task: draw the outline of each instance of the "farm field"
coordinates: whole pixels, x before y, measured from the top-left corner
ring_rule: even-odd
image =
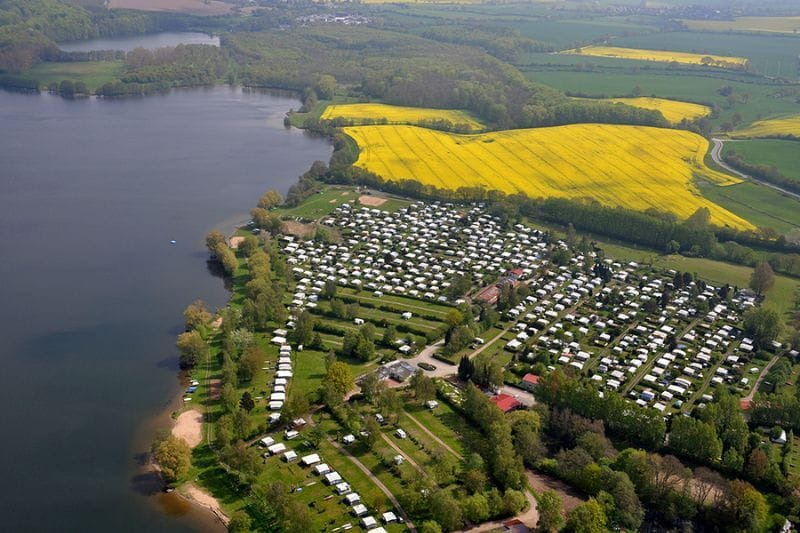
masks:
[[[365,126],[345,128],[346,133],[356,140],[362,150],[356,164],[391,180],[413,179],[436,187],[454,189],[464,186],[495,188],[507,193],[522,193],[534,197],[548,196],[578,198],[589,197],[607,205],[643,210],[653,207],[670,210],[680,217],[687,218],[700,207],[708,207],[716,224],[743,228],[753,227],[750,223],[700,196],[693,182],[694,174],[699,173],[721,186],[739,183],[737,178],[710,169],[702,162],[709,145],[705,139],[691,132],[632,126],[583,124],[557,127],[497,132],[474,135],[457,135],[409,126]]]
[[[754,138],[777,137],[791,137],[800,138],[800,114],[790,116],[782,117],[760,121],[754,123],[748,127],[730,134],[735,138]]]
[[[745,140],[725,143],[725,151],[734,151],[745,159],[748,163],[758,165],[775,165],[785,177],[800,181],[800,143],[794,141],[769,139],[771,140]]]
[[[705,197],[728,210],[744,218],[759,227],[768,227],[783,233],[791,232],[800,229],[800,202],[765,186],[754,183],[749,182],[727,187],[718,187],[708,183],[700,185],[700,190]]]
[[[614,40],[613,45],[634,48],[676,50],[698,54],[711,54],[725,56],[748,57],[750,71],[766,76],[798,79],[798,74],[796,66],[797,56],[800,51],[800,40],[781,35],[709,32],[697,31],[683,31],[679,32],[664,32],[622,37]]]
[[[763,32],[776,33],[789,33],[794,34],[800,31],[800,17],[792,17],[788,16],[780,17],[766,17],[752,16],[748,17],[738,17],[731,21],[709,20],[681,20],[689,29],[698,30],[723,31]]]
[[[564,54],[642,60],[668,63],[673,62],[695,65],[703,65],[727,68],[741,68],[747,63],[747,59],[742,57],[725,56],[675,51],[640,49],[606,46],[589,46],[560,52]]]
[[[356,123],[363,122],[385,120],[390,124],[405,124],[418,125],[424,121],[445,120],[450,122],[454,125],[459,124],[466,124],[470,130],[478,130],[483,128],[483,124],[464,111],[460,110],[423,108],[398,106],[376,103],[358,103],[360,104],[329,105],[322,114],[320,118],[324,120],[332,120],[338,118],[350,120]]]
[[[707,106],[699,104],[659,98],[649,97],[633,97],[631,98],[608,98],[599,100],[611,103],[621,103],[640,108],[654,110],[661,112],[665,119],[672,123],[678,123],[685,119],[691,121],[711,114],[711,109]]]

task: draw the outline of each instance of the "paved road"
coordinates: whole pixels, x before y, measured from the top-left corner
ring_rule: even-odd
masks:
[[[711,138],[714,145],[711,151],[711,156],[714,162],[729,172],[740,177],[740,178],[756,182],[762,185],[766,186],[795,199],[800,200],[800,194],[790,191],[778,186],[746,174],[733,168],[724,162],[721,157],[721,153],[724,146],[724,140],[716,138]]]

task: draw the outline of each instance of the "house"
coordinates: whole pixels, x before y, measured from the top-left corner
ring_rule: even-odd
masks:
[[[397,438],[401,439],[405,439],[407,437],[407,433],[403,430],[404,429],[398,428],[394,433]]]
[[[386,524],[392,523],[397,521],[397,516],[392,512],[386,512],[382,514],[382,521]]]
[[[287,450],[287,448],[285,444],[281,443],[277,443],[272,445],[267,448],[268,452],[272,455],[276,455],[277,454],[282,453]]]
[[[528,373],[522,378],[521,387],[527,390],[531,391],[540,384],[540,376],[530,373]]]
[[[490,402],[493,403],[505,413],[509,412],[520,407],[522,405],[517,399],[512,396],[507,394],[501,393],[490,398]]]
[[[369,512],[366,506],[360,503],[358,503],[352,507],[352,514],[356,516],[356,517],[360,517],[365,515]]]
[[[361,519],[361,523],[364,528],[364,529],[369,530],[373,529],[379,526],[376,520],[373,516],[366,516]]]
[[[329,485],[335,485],[342,482],[343,480],[341,476],[338,472],[334,471],[324,475],[325,482]]]
[[[261,446],[266,447],[272,446],[275,442],[275,441],[272,437],[266,436],[268,437],[261,438],[259,442]]]
[[[426,402],[425,403],[426,407],[431,410],[437,408],[439,404],[438,401],[434,400],[430,400]]]
[[[351,488],[348,483],[344,482],[341,482],[335,485],[335,487],[337,494],[341,496],[351,492]]]
[[[325,463],[320,463],[320,464],[315,465],[314,470],[317,475],[324,475],[331,472],[332,470],[330,466]]]
[[[354,505],[361,502],[361,499],[359,494],[354,492],[351,492],[345,496],[344,501],[349,505]]]

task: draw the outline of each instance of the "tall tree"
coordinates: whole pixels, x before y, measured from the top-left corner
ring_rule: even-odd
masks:
[[[754,290],[758,296],[762,296],[766,292],[774,285],[775,279],[775,275],[771,265],[767,262],[762,262],[757,264],[751,276],[749,283],[750,288]]]
[[[540,494],[537,500],[538,506],[539,520],[537,524],[537,530],[542,533],[554,533],[560,531],[564,525],[564,520],[562,512],[563,505],[560,496],[556,491],[550,490],[546,490]]]

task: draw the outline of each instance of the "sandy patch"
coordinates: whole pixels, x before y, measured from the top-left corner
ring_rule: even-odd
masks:
[[[558,493],[561,498],[564,512],[567,513],[585,502],[586,498],[578,491],[559,480],[540,473],[527,470],[526,473],[530,486],[538,493],[548,490],[552,490]]]
[[[120,8],[141,10],[148,11],[158,11],[177,12],[198,15],[204,15],[208,16],[228,13],[231,9],[233,5],[217,0],[109,0],[109,8]]]
[[[388,199],[369,195],[362,195],[357,199],[361,205],[375,207],[379,206],[385,203]]]
[[[191,483],[187,483],[180,490],[187,498],[201,506],[210,510],[226,525],[229,523],[230,519],[223,511],[219,502],[214,497],[200,489]]]
[[[340,194],[343,196],[347,196],[351,193],[349,191],[345,191]]]
[[[221,397],[221,393],[222,383],[220,379],[213,379],[209,381],[209,396],[211,400],[219,400]]]
[[[238,249],[239,246],[244,242],[245,238],[246,237],[240,236],[234,236],[229,239],[229,244],[230,248],[235,249],[233,250]]]
[[[285,221],[283,227],[283,232],[287,234],[302,237],[313,234],[315,230],[315,225],[310,223],[306,224],[295,221]]]
[[[179,415],[172,430],[173,435],[184,440],[190,447],[194,448],[202,442],[203,438],[202,426],[203,424],[203,414],[193,408],[184,412]]]

